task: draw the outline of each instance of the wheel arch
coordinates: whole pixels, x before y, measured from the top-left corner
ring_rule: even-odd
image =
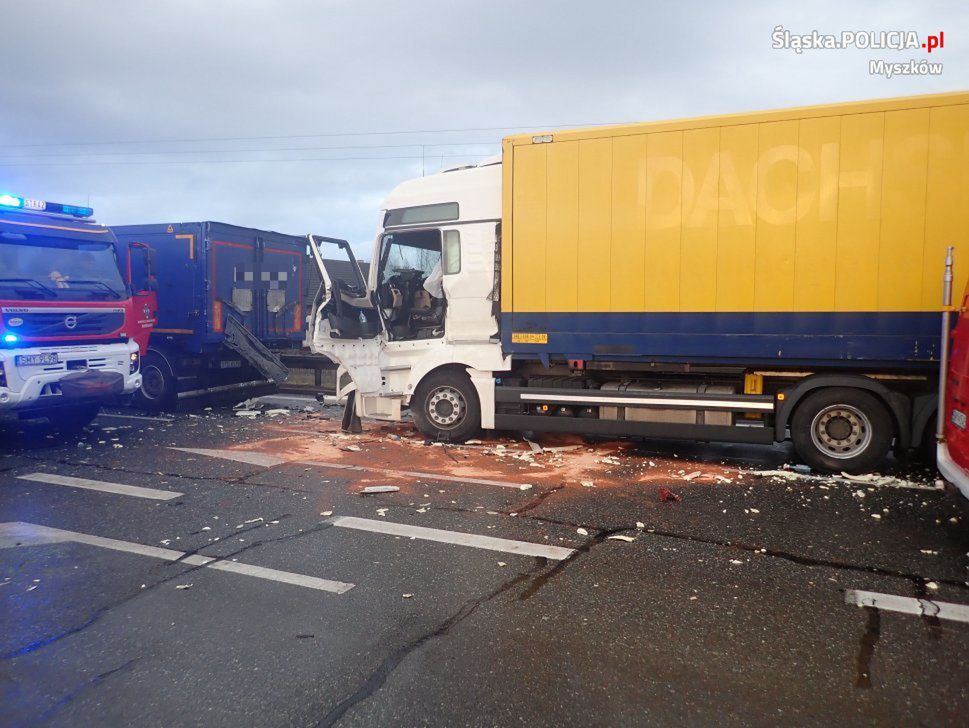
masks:
[[[863,375],[822,374],[806,377],[789,390],[783,390],[784,398],[777,410],[775,420],[775,440],[780,441],[786,440],[786,432],[794,413],[798,406],[808,394],[821,389],[834,388],[853,388],[871,392],[888,408],[895,426],[895,433],[899,447],[906,448],[911,446],[912,438],[911,415],[912,404],[905,395],[891,390],[881,383]]]
[[[444,371],[451,371],[464,373],[468,375],[478,397],[481,416],[481,427],[485,429],[494,429],[494,377],[492,372],[480,370],[469,363],[453,361],[435,365],[423,372],[414,384],[408,404],[423,382],[432,376]]]

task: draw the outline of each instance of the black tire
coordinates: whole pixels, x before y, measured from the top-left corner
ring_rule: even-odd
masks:
[[[832,473],[843,472],[854,474],[869,472],[880,464],[888,454],[895,432],[894,422],[888,409],[877,397],[863,390],[851,388],[826,388],[808,395],[797,407],[791,423],[791,434],[795,450],[802,460],[815,470]]]
[[[133,394],[133,401],[135,405],[149,412],[159,412],[173,409],[177,398],[176,388],[177,380],[167,360],[156,352],[150,351],[141,359],[142,386]]]
[[[480,403],[475,389],[468,375],[464,371],[444,370],[427,376],[420,382],[411,401],[410,408],[415,423],[422,434],[432,439],[456,442],[462,442],[476,433],[480,427]]]

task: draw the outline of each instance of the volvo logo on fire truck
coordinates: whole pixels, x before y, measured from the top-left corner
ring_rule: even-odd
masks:
[[[64,322],[65,327],[69,330],[73,330],[77,326],[78,320],[76,315],[69,315],[65,317]]]

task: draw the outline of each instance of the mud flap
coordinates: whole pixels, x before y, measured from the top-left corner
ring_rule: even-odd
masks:
[[[250,363],[266,378],[276,383],[281,383],[287,379],[289,372],[287,368],[277,356],[262,344],[255,335],[233,316],[226,316],[224,335],[224,343],[229,347],[237,352]]]

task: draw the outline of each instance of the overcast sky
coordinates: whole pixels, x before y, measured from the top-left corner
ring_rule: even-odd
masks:
[[[354,0],[3,0],[0,9],[0,190],[62,202],[90,202],[104,224],[216,220],[296,234],[311,232],[347,238],[367,258],[381,199],[401,180],[497,153],[501,135],[525,129],[678,117],[969,88],[969,3],[801,1],[782,10],[778,2],[626,2],[458,1],[367,2]],[[945,30],[945,48],[928,55],[920,50],[772,50],[771,33],[778,24],[794,33],[911,30],[924,37]],[[870,76],[868,59],[914,60],[943,62],[940,76]]]

